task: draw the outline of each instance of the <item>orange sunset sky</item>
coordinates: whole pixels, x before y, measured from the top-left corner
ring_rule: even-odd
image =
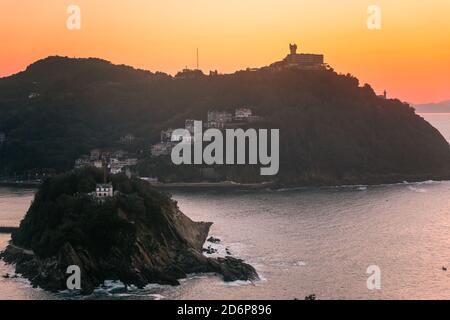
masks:
[[[6,76],[20,71],[36,60],[51,55],[61,55],[73,57],[99,57],[118,63],[155,71],[162,71],[173,74],[186,66],[195,67],[197,46],[200,51],[200,67],[203,71],[216,70],[226,73],[245,68],[263,66],[282,59],[288,52],[288,44],[294,42],[299,45],[299,51],[311,53],[323,53],[327,62],[339,72],[355,74],[362,83],[370,83],[378,93],[386,88],[388,95],[413,103],[436,102],[450,98],[450,0],[339,0],[145,0],[0,0],[0,76]],[[367,29],[367,9],[372,3],[382,8],[382,29],[377,31]],[[71,3],[81,7],[81,30],[70,31],[66,28],[67,8]]]

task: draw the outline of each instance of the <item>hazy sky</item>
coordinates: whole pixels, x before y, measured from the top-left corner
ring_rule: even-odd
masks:
[[[100,57],[113,62],[156,71],[164,71],[172,74],[186,66],[196,67],[196,47],[200,49],[200,68],[206,72],[217,69],[221,72],[230,72],[248,67],[259,67],[281,59],[288,53],[288,43],[297,42],[301,51],[311,53],[323,53],[327,62],[339,72],[355,74],[363,83],[368,82],[379,92],[386,88],[389,95],[411,102],[419,103],[450,99],[450,0],[308,0],[69,0],[0,0],[0,76],[10,75],[24,69],[31,62],[49,55],[61,55],[75,57]],[[366,25],[367,9],[372,3],[382,8],[382,30],[369,30]],[[81,7],[81,29],[69,31],[66,26],[67,8],[71,3]]]

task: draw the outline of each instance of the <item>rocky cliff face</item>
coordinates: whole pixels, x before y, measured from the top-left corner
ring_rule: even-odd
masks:
[[[193,222],[179,210],[175,202],[168,197],[153,190],[143,182],[122,177],[113,177],[113,183],[120,193],[114,197],[102,203],[81,194],[73,193],[72,186],[82,184],[83,179],[96,179],[97,172],[78,171],[57,177],[46,182],[36,196],[35,200],[17,232],[13,233],[12,242],[0,256],[7,262],[16,264],[16,272],[29,279],[34,285],[53,291],[66,289],[67,271],[68,266],[75,265],[80,266],[82,292],[89,293],[106,280],[117,280],[140,287],[153,283],[177,285],[179,280],[190,273],[212,272],[222,275],[225,281],[252,280],[258,277],[254,268],[237,259],[231,257],[215,259],[205,257],[202,253],[202,248],[208,234],[211,223],[203,222]],[[68,189],[61,189],[64,184]]]

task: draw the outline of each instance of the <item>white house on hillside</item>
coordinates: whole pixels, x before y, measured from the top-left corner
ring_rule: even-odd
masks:
[[[96,197],[101,199],[104,198],[112,197],[114,194],[112,183],[107,183],[109,184],[97,184],[96,187]]]

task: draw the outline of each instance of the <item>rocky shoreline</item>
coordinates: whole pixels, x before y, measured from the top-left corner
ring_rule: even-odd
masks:
[[[178,285],[180,279],[186,278],[188,274],[201,273],[214,273],[222,276],[225,282],[241,280],[258,280],[258,275],[254,268],[241,260],[230,256],[213,258],[203,255],[203,247],[207,239],[212,222],[194,222],[182,213],[175,202],[168,196],[151,188],[148,184],[138,179],[130,179],[125,176],[111,176],[117,194],[106,200],[100,202],[80,192],[80,188],[88,181],[102,180],[102,172],[98,172],[94,169],[83,169],[49,179],[41,186],[27,214],[17,230],[12,233],[12,240],[0,256],[6,263],[15,266],[15,273],[20,274],[34,285],[53,292],[67,290],[68,266],[78,266],[81,272],[81,294],[89,294],[107,280],[118,281],[141,288],[149,284]]]
[[[101,276],[101,270],[94,267],[93,262],[84,257],[68,245],[57,257],[42,259],[36,256],[32,251],[23,249],[11,244],[0,254],[0,259],[15,267],[15,276],[3,275],[4,278],[14,278],[18,275],[29,280],[32,286],[41,288],[53,292],[57,292],[67,289],[66,284],[67,275],[63,272],[66,265],[74,264],[83,266],[82,270],[90,270],[89,274],[82,273],[82,287],[80,293],[89,294],[108,280],[113,281],[118,280],[123,282],[125,286],[132,285],[142,288],[149,284],[154,283],[164,285],[180,285],[179,279],[187,278],[191,274],[213,273],[221,276],[225,282],[242,281],[254,281],[259,279],[257,272],[253,267],[245,263],[240,259],[229,256],[216,258],[209,258],[194,251],[179,257],[178,264],[164,270],[152,270],[145,268],[136,273],[137,270],[122,270],[121,273],[129,275],[125,278],[121,277],[106,278]]]

